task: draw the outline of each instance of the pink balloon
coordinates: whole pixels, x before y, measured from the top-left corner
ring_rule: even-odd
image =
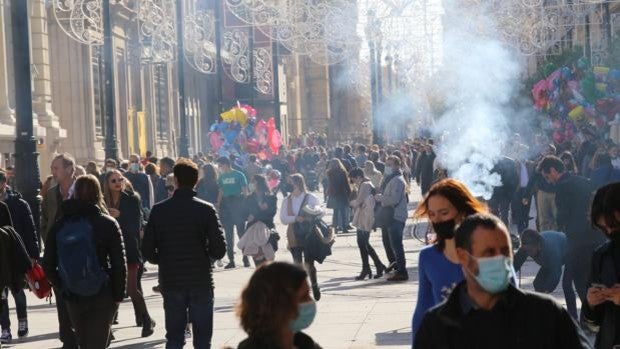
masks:
[[[222,146],[224,142],[220,137],[220,135],[216,132],[211,132],[209,136],[210,143],[212,147],[215,151],[218,151],[221,146]]]

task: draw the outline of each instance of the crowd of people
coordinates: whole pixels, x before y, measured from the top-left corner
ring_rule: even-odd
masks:
[[[450,177],[432,139],[419,139],[390,146],[343,145],[329,148],[320,143],[303,142],[298,149],[282,150],[271,160],[259,161],[254,155],[221,157],[199,153],[190,160],[131,155],[127,161],[106,160],[101,169],[93,160],[82,167],[68,154],[57,155],[51,163],[51,175],[42,183],[40,223],[35,224],[29,205],[13,190],[9,171],[0,171],[0,226],[11,225],[20,236],[31,262],[41,262],[53,288],[58,315],[59,336],[64,348],[106,348],[110,343],[120,301],[130,297],[142,338],[153,335],[156,324],[146,307],[141,282],[146,262],[158,265],[159,285],[153,288],[163,296],[167,348],[181,348],[190,337],[195,348],[210,348],[213,331],[214,285],[212,269],[237,269],[238,254],[244,267],[258,268],[243,291],[237,310],[240,322],[248,337],[238,348],[320,348],[310,337],[300,332],[312,324],[321,295],[316,266],[329,256],[336,234],[356,233],[362,268],[352,281],[386,277],[387,282],[403,282],[409,279],[403,243],[404,226],[410,216],[428,220],[433,232],[419,254],[417,303],[412,320],[412,347],[421,348],[497,347],[497,343],[508,343],[515,347],[590,347],[582,329],[598,331],[595,348],[610,348],[620,344],[620,247],[617,234],[620,229],[620,162],[618,146],[590,135],[577,149],[559,149],[537,137],[528,148],[517,134],[493,170],[503,179],[488,202],[475,196],[463,183]],[[28,334],[26,297],[22,289],[3,289],[0,343],[11,343],[12,336],[7,297],[12,293],[16,306],[19,338]],[[567,310],[541,295],[518,290],[517,271],[530,256],[541,267],[533,283],[539,293],[552,293],[562,278]],[[282,235],[286,235],[286,246],[295,265],[274,261]],[[419,186],[424,197],[413,213],[408,207],[413,185]],[[369,241],[373,230],[381,234],[382,252]],[[275,220],[277,212],[286,231],[277,232]],[[324,223],[325,209],[334,210],[331,223]],[[577,309],[575,291],[581,302],[581,314]],[[530,217],[532,203],[536,205],[535,217]]]

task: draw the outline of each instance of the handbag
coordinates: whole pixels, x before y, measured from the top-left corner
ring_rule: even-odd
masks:
[[[307,234],[309,230],[309,226],[308,222],[295,222],[293,225],[293,232],[298,242],[299,243],[303,245],[303,243]],[[308,194],[305,194],[305,195],[300,206],[299,213],[298,211],[297,216],[298,216],[302,213],[303,208],[307,202]]]
[[[272,247],[275,253],[278,249],[278,241],[280,240],[280,236],[278,232],[274,229],[272,229],[269,237],[268,242]]]
[[[26,276],[26,280],[30,290],[40,299],[47,298],[50,294],[51,290],[51,286],[41,266],[38,262],[34,262],[31,269],[27,271]]]

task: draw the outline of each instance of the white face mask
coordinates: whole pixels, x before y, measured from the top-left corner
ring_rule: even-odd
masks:
[[[129,171],[133,173],[135,173],[139,172],[140,166],[138,163],[131,163],[129,167]]]

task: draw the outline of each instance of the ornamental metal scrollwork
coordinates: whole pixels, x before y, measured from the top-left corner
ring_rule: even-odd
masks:
[[[254,71],[255,87],[254,85],[255,90],[263,94],[268,95],[273,93],[273,76],[272,53],[270,49],[264,48],[258,48],[254,50],[253,58],[254,62],[253,67]]]
[[[72,39],[83,44],[92,45],[103,45],[102,0],[53,0],[52,4],[54,15],[59,26],[64,33]]]
[[[176,35],[176,9],[174,0],[140,0],[138,3],[138,14],[140,41],[142,48],[142,62],[148,64],[156,64],[174,61],[175,57]]]
[[[239,83],[250,83],[250,63],[249,42],[247,32],[237,29],[226,31],[223,36],[223,46],[222,59],[223,63],[230,66],[230,69],[224,69],[225,72],[235,81]]]
[[[198,11],[185,17],[184,26],[184,52],[186,60],[195,70],[207,74],[212,74],[216,72],[216,56],[215,33],[215,18],[213,13],[209,11]]]

